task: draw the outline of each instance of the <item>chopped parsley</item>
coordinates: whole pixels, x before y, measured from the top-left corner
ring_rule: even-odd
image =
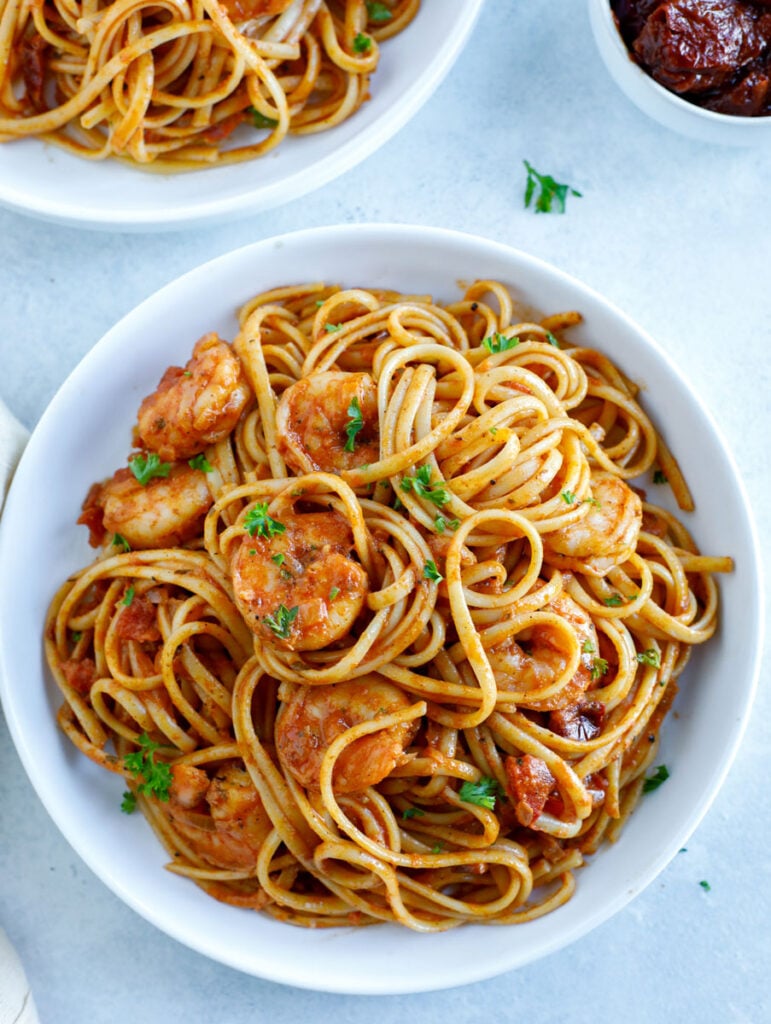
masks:
[[[705,880],[701,880],[699,883],[700,887],[706,892],[711,891],[711,886],[709,882]]]
[[[123,552],[127,552],[131,551],[131,546],[127,540],[122,535],[115,533],[111,542],[113,546],[116,546],[121,548]]]
[[[257,129],[268,129],[276,127],[278,123],[278,120],[270,118],[264,115],[253,106],[247,106],[247,112],[251,115],[253,126]]]
[[[547,330],[546,333],[546,339],[548,343],[554,347],[559,348],[559,344],[558,340],[553,333]]]
[[[347,440],[343,449],[348,452],[354,452],[356,435],[364,428],[364,424],[358,397],[354,396],[351,400],[347,410],[347,414],[349,419],[345,429]]]
[[[424,578],[437,583],[442,581],[444,577],[440,574],[434,561],[430,560],[425,563],[423,573]]]
[[[74,644],[79,643],[82,638],[82,632],[76,631],[78,632],[73,631],[71,634],[71,639]]]
[[[447,528],[454,531],[460,526],[460,520],[456,518],[452,519],[448,519],[442,515],[437,515],[435,518],[434,525],[438,533],[443,534]]]
[[[403,820],[408,820],[414,817],[419,817],[425,815],[425,811],[419,808],[411,807],[404,810],[402,816]]]
[[[332,587],[329,592],[329,600],[332,601],[336,599],[340,592],[340,588],[336,587]]]
[[[668,483],[668,479],[664,472],[660,469],[654,470],[653,479],[653,484],[664,484]]]
[[[360,32],[355,37],[353,43],[354,52],[361,54],[367,53],[371,49],[372,43],[372,39],[367,35]]]
[[[596,649],[594,645],[590,639],[586,639],[582,646],[582,653],[594,653]]]
[[[123,605],[128,607],[132,604],[135,594],[135,589],[133,585],[130,585],[127,589],[124,597],[122,601]]]
[[[431,854],[440,854],[443,850],[443,845],[440,843],[436,843],[431,849]]]
[[[213,471],[213,468],[207,459],[204,453],[201,453],[188,460],[188,464],[192,469],[201,471],[205,473],[209,473]]]
[[[284,553],[278,553],[271,556],[271,560],[278,566],[281,566],[285,560],[285,556]]]
[[[581,197],[581,193],[568,185],[558,183],[552,176],[540,174],[526,159],[524,165],[527,171],[527,180],[524,198],[525,208],[529,207],[537,188],[541,189],[534,203],[535,212],[547,213],[554,212],[565,213],[567,195],[571,194],[577,197]]]
[[[517,336],[509,337],[497,332],[492,335],[484,338],[481,344],[492,354],[497,354],[511,349],[515,347],[519,344],[519,339]]]
[[[244,528],[252,537],[256,535],[268,538],[284,533],[286,528],[283,524],[269,516],[267,511],[268,503],[258,503],[249,509],[244,518]]]
[[[666,765],[659,765],[655,770],[654,775],[646,778],[643,785],[643,793],[647,793],[655,790],[669,778],[670,774]]]
[[[648,665],[656,668],[660,667],[660,653],[654,649],[648,649],[643,652],[638,652],[636,656],[638,662],[642,664]]]
[[[607,659],[599,657],[595,657],[592,662],[591,673],[591,677],[592,681],[595,681],[607,673],[609,668]]]
[[[154,754],[159,745],[150,739],[147,734],[143,732],[138,741],[140,749],[124,757],[124,765],[127,770],[142,778],[142,782],[137,785],[137,791],[144,794],[156,796],[160,801],[169,801],[169,791],[172,780],[171,767],[165,762],[156,761]]]
[[[576,501],[576,497],[575,493],[569,490],[561,492],[561,497],[566,504],[572,504]]]
[[[431,468],[427,464],[418,468],[414,476],[405,476],[400,483],[403,491],[413,491],[417,496],[441,507],[449,501],[449,491],[444,481],[431,482]]]
[[[136,796],[133,792],[126,790],[128,791],[124,791],[121,806],[121,811],[124,813],[129,814],[133,813],[136,807],[136,803],[137,801]]]
[[[624,602],[623,598],[619,594],[614,594],[609,597],[604,599],[604,604],[609,607],[616,607],[621,606]]]
[[[369,20],[375,22],[382,22],[390,20],[393,16],[392,12],[388,6],[381,2],[373,2],[373,0],[367,0],[366,6]]]
[[[324,326],[324,328],[327,333],[331,333],[336,332],[342,329],[343,324],[341,323],[336,324],[326,323]]]
[[[467,802],[493,810],[495,806],[496,797],[501,795],[501,787],[496,779],[489,777],[483,777],[477,782],[464,782],[459,791],[459,796],[462,801]]]
[[[170,463],[161,462],[160,457],[155,453],[149,453],[146,457],[140,454],[135,456],[129,460],[129,467],[137,480],[142,486],[146,486],[150,480],[155,477],[168,477],[171,467]]]
[[[283,602],[274,613],[265,616],[263,621],[279,638],[286,639],[289,635],[291,625],[297,616],[299,610],[299,606],[295,606],[291,609],[287,609]]]

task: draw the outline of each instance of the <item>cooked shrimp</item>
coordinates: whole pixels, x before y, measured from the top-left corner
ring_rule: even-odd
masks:
[[[173,765],[169,802],[161,805],[168,819],[178,832],[202,859],[217,867],[234,870],[251,870],[255,868],[260,847],[272,828],[272,823],[247,771],[234,763],[220,765],[211,779],[203,769],[190,765]]]
[[[601,576],[610,569],[625,562],[635,551],[642,524],[642,504],[640,498],[623,480],[610,474],[598,473],[592,475],[592,498],[588,513],[584,517],[568,526],[543,536],[545,560],[560,568]]]
[[[171,467],[168,477],[155,477],[145,485],[140,484],[129,468],[124,468],[117,471],[112,478],[91,488],[83,506],[83,511],[77,522],[89,526],[91,544],[96,547],[103,542],[108,534],[117,534],[124,538],[132,548],[160,548],[182,544],[199,533],[202,520],[213,501],[205,474],[184,464]]]
[[[286,649],[297,651],[319,650],[349,633],[364,604],[369,589],[367,573],[355,559],[353,534],[347,521],[338,512],[299,513],[288,511],[279,518],[284,530],[269,538],[245,535],[231,562],[233,585],[236,602],[248,625],[259,638]]]
[[[379,457],[379,428],[376,385],[370,374],[329,371],[314,373],[292,385],[282,394],[276,413],[277,445],[279,452],[292,469],[301,473],[317,471],[337,472],[376,462]],[[362,428],[353,431],[360,421]]]
[[[140,406],[136,430],[137,442],[165,460],[182,460],[202,451],[206,446],[224,439],[234,428],[249,398],[250,392],[239,360],[228,344],[220,340],[215,332],[202,337],[195,345],[192,356],[183,369],[174,365],[166,370],[155,392],[145,397]]]
[[[550,626],[544,623],[534,626],[518,635],[518,639],[511,638],[487,652],[499,688],[503,690],[542,690],[551,685],[565,671],[569,658],[564,639]],[[542,610],[559,615],[575,632],[578,645],[582,652],[578,670],[565,686],[549,697],[523,702],[524,706],[538,710],[554,710],[564,708],[573,703],[589,686],[593,677],[596,656],[599,650],[597,634],[591,618],[568,594],[562,592]]]
[[[277,754],[282,765],[306,788],[319,789],[321,764],[327,749],[335,738],[353,726],[410,707],[410,698],[399,688],[373,674],[333,685],[299,686],[287,702],[282,704],[276,720],[275,735]],[[408,759],[405,752],[417,729],[418,723],[413,721],[399,724],[357,739],[343,750],[336,762],[333,777],[333,785],[336,793],[357,792],[381,782],[395,767]]]

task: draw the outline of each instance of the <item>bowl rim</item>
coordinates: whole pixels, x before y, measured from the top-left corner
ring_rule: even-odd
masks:
[[[771,128],[771,115],[750,117],[713,111],[691,102],[656,81],[632,56],[621,35],[609,0],[588,0],[590,17],[598,47],[616,81],[623,77],[629,87],[638,90],[644,89],[657,99],[660,105],[666,104],[672,112],[690,118],[714,129],[724,128],[727,132],[741,130],[743,134],[759,134]],[[601,43],[601,38],[610,46],[612,57]],[[638,98],[627,93],[634,102],[638,102]]]
[[[103,231],[134,232],[180,230],[196,225],[215,225],[245,214],[254,214],[286,204],[316,191],[355,167],[379,149],[403,128],[427,102],[451,70],[469,39],[482,10],[484,0],[456,0],[451,27],[395,103],[339,145],[332,144],[335,129],[330,129],[330,145],[319,158],[294,170],[285,177],[247,189],[210,196],[206,184],[215,173],[248,175],[247,169],[262,161],[276,158],[282,144],[263,157],[234,164],[162,175],[171,179],[184,175],[188,179],[199,179],[201,187],[197,195],[175,206],[164,204],[161,197],[153,201],[145,198],[134,209],[120,205],[120,188],[114,189],[114,200],[108,205],[95,208],[89,205],[88,199],[60,198],[28,191],[18,180],[7,181],[0,172],[0,206],[20,214],[60,225]],[[73,166],[94,164],[84,158],[79,158],[38,137],[30,136],[4,143],[40,149],[36,160],[45,160],[47,151],[77,162]],[[131,167],[132,174],[152,178],[152,171]],[[290,137],[290,141],[300,143],[303,137]]]
[[[245,261],[261,265],[259,260],[279,248],[295,249],[316,243],[374,247],[392,245],[409,246],[417,240],[453,254],[443,271],[449,285],[457,280],[452,264],[461,262],[463,252],[483,252],[509,263],[512,276],[521,265],[583,296],[634,332],[666,367],[712,428],[711,442],[721,451],[737,489],[748,543],[756,558],[747,568],[752,591],[752,635],[754,642],[741,716],[726,729],[729,736],[700,791],[699,799],[680,817],[667,842],[660,843],[644,870],[636,873],[632,883],[617,890],[615,897],[567,928],[553,929],[551,937],[530,947],[515,958],[501,954],[479,963],[449,963],[443,977],[425,980],[420,976],[395,984],[385,971],[383,978],[358,979],[355,975],[334,979],[298,977],[297,969],[282,965],[258,970],[247,951],[233,950],[225,957],[206,933],[192,937],[179,922],[170,922],[161,909],[142,899],[108,869],[68,819],[68,809],[53,805],[45,788],[15,695],[20,683],[11,681],[11,636],[6,634],[6,618],[0,614],[0,694],[14,743],[36,793],[56,825],[78,855],[113,892],[148,921],[183,944],[219,962],[266,979],[313,990],[357,994],[392,994],[428,991],[480,981],[524,965],[572,943],[618,912],[655,879],[693,832],[713,802],[733,762],[746,729],[758,685],[764,628],[760,549],[751,507],[735,462],[709,409],[704,405],[662,347],[620,309],[589,286],[540,258],[487,238],[444,229],[400,224],[352,224],[317,227],[286,233],[246,245],[201,264],[159,289],[114,324],[64,381],[36,426],[9,492],[6,510],[17,516],[16,503],[23,501],[23,488],[27,465],[32,467],[62,408],[79,393],[79,380],[98,356],[107,356],[123,332],[165,305],[176,293]],[[6,513],[0,521],[0,567],[7,565],[13,543]],[[483,925],[467,925],[462,930],[483,933]]]

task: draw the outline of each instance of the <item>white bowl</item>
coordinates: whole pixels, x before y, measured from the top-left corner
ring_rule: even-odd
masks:
[[[714,112],[687,101],[658,83],[634,61],[618,29],[609,0],[588,0],[590,21],[597,47],[610,74],[626,96],[644,112],[664,126],[691,138],[714,143],[743,146],[759,145],[771,147],[771,116],[745,117]]]
[[[401,993],[453,986],[494,976],[571,943],[616,912],[651,882],[688,838],[713,800],[735,753],[748,716],[759,665],[762,611],[758,548],[742,483],[712,419],[669,359],[648,336],[600,296],[558,270],[513,249],[475,237],[417,226],[352,225],[315,229],[266,240],[213,260],[162,289],[117,324],[91,351],[61,387],[32,436],[9,495],[0,530],[1,693],[10,729],[26,771],[53,820],[86,863],[119,897],[168,934],[212,958],[263,978],[314,989],[353,993]],[[89,484],[122,463],[138,403],[153,388],[166,365],[186,360],[193,340],[211,329],[232,340],[237,327],[235,309],[257,291],[285,283],[316,280],[429,293],[446,302],[459,296],[458,282],[483,277],[503,280],[519,300],[544,311],[581,310],[586,319],[573,336],[608,353],[630,377],[647,385],[643,402],[681,462],[698,507],[688,522],[704,551],[735,558],[736,572],[721,580],[721,629],[704,650],[696,650],[683,679],[677,718],[670,716],[663,730],[661,757],[672,773],[667,783],[640,803],[617,844],[603,848],[577,875],[577,892],[567,905],[539,920],[513,927],[466,926],[443,934],[421,935],[394,926],[310,931],[216,903],[188,881],[163,871],[166,855],[144,821],[119,813],[123,780],[100,769],[78,753],[54,725],[59,695],[43,664],[41,636],[46,608],[58,583],[94,555],[75,521]]]
[[[331,130],[317,134],[285,138],[276,149],[260,159],[188,173],[162,174],[146,172],[118,161],[90,161],[76,157],[38,139],[30,138],[0,145],[0,205],[50,221],[94,229],[132,231],[175,229],[218,222],[277,206],[315,190],[356,165],[391,138],[415,114],[443,80],[463,48],[481,8],[482,0],[427,0],[406,30],[382,44],[380,63],[370,85],[371,97],[351,118]]]

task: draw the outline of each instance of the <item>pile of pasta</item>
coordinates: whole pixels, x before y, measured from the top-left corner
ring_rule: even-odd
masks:
[[[379,45],[405,28],[416,14],[421,0],[388,0],[382,4],[355,0],[139,0],[5,0],[0,8],[0,142],[35,135],[88,159],[120,158],[154,171],[182,171],[258,158],[276,147],[288,135],[326,131],[350,117],[369,96],[369,80],[379,63]],[[242,124],[260,132],[237,132]]]
[[[169,867],[220,900],[310,927],[392,921],[420,931],[440,931],[467,922],[526,922],[567,902],[575,887],[574,871],[606,840],[616,840],[655,765],[659,733],[693,646],[709,640],[719,622],[715,572],[731,571],[731,559],[701,555],[683,523],[627,481],[652,475],[688,510],[692,501],[677,464],[638,403],[634,383],[600,351],[569,343],[577,312],[524,321],[505,285],[479,280],[456,302],[441,304],[426,296],[313,284],[277,288],[246,303],[233,346],[211,334],[199,341],[186,367],[170,367],[139,409],[128,466],[91,488],[81,515],[101,553],[95,562],[66,580],[50,607],[45,640],[48,662],[65,698],[58,723],[84,755],[127,780],[124,810],[139,806],[171,856]]]

